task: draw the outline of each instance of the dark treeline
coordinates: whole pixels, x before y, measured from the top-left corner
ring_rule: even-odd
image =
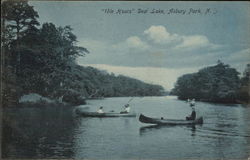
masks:
[[[27,1],[21,1],[4,1],[2,4],[1,24],[2,32],[1,36],[2,42],[1,46],[2,48],[1,62],[3,69],[2,76],[2,94],[4,106],[9,104],[13,104],[17,103],[19,97],[25,94],[32,93],[37,93],[44,96],[56,99],[63,96],[65,102],[71,102],[76,103],[84,101],[82,97],[95,97],[102,96],[106,97],[115,96],[145,96],[160,95],[163,88],[157,85],[150,85],[138,80],[123,76],[117,76],[89,67],[84,67],[77,65],[75,61],[78,56],[83,56],[89,53],[87,49],[83,47],[77,46],[77,37],[74,35],[70,26],[58,27],[52,23],[45,23],[40,26],[38,21],[39,15]]]
[[[179,77],[176,83],[174,88],[170,94],[177,95],[179,99],[188,99],[194,98],[198,100],[205,101],[223,103],[249,103],[250,97],[249,90],[250,92],[250,64],[248,64],[243,74],[242,78],[239,77],[239,73],[235,69],[230,67],[229,65],[225,64],[220,61],[219,60],[217,65],[204,68],[200,70],[196,73],[188,74]]]
[[[80,85],[84,85],[83,86],[79,88],[85,88],[85,94],[100,97],[105,96],[103,97],[125,96],[150,96],[154,95],[157,96],[161,95],[161,91],[163,91],[162,87],[158,85],[151,85],[135,79],[120,75],[116,77],[113,73],[109,74],[105,71],[101,71],[91,67],[86,67],[78,66],[74,69],[77,71],[72,73],[80,73],[77,75],[80,79],[81,83],[77,83]]]

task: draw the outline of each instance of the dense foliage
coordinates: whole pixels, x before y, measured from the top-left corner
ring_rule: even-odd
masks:
[[[239,77],[239,73],[235,69],[230,67],[230,66],[219,61],[217,65],[204,68],[198,71],[198,73],[187,74],[180,77],[178,79],[173,90],[172,89],[171,94],[178,95],[179,99],[183,99],[194,98],[198,100],[205,101],[225,103],[234,103],[241,99],[240,92],[239,90],[241,86],[241,81]],[[249,85],[249,78],[247,83],[244,77],[243,79],[244,83]]]
[[[27,1],[12,0],[14,1],[4,1],[2,4],[2,21],[1,25],[3,34],[1,36],[2,42],[1,46],[3,51],[1,60],[4,70],[2,77],[3,83],[3,90],[2,95],[5,106],[11,103],[17,103],[18,97],[24,94],[33,93],[37,93],[43,96],[58,99],[63,96],[63,101],[77,103],[77,104],[83,100],[78,97],[119,96],[145,96],[160,95],[163,88],[160,86],[147,84],[138,80],[122,76],[117,76],[89,67],[83,67],[76,64],[75,60],[78,56],[82,56],[90,52],[84,47],[77,46],[77,37],[74,35],[70,26],[58,27],[51,23],[45,23],[39,28],[40,25],[37,19],[39,15]]]
[[[246,68],[243,74],[243,77],[241,79],[241,86],[239,92],[239,98],[240,102],[244,102],[250,104],[250,64],[247,64]]]

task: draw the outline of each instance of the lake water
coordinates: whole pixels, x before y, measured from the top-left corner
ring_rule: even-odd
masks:
[[[142,123],[138,121],[138,116],[134,118],[129,117],[111,118],[88,118],[80,117],[74,113],[76,107],[55,107],[33,108],[9,108],[5,109],[3,114],[2,153],[3,158],[63,158],[108,159],[192,159],[196,158],[213,159],[247,159],[250,155],[250,108],[242,105],[228,105],[197,102],[196,105],[197,116],[203,116],[205,124],[194,127],[182,126],[164,126],[160,127]],[[186,102],[177,100],[175,97],[168,96],[166,97],[141,97],[135,98],[130,102],[132,112],[141,113],[148,116],[155,117],[160,117],[176,119],[182,119],[190,113],[191,109]],[[104,111],[120,111],[123,105],[129,101],[131,97],[123,97],[121,98],[106,98],[102,100],[89,100],[87,105],[79,107],[86,107],[86,110],[92,111],[96,111],[100,105],[104,106]]]

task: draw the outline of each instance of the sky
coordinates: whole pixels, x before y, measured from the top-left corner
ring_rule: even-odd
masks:
[[[78,45],[86,48],[91,52],[85,56],[77,58],[77,63],[84,66],[89,66],[115,73],[116,75],[121,74],[142,80],[149,83],[162,85],[167,90],[172,89],[178,77],[184,74],[196,72],[204,67],[215,65],[219,60],[235,68],[242,73],[247,63],[250,63],[250,2],[155,2],[130,2],[126,1],[110,2],[50,1],[31,1],[30,3],[38,13],[40,23],[51,22],[59,26],[64,26],[69,25],[74,29],[73,32],[78,38]]]

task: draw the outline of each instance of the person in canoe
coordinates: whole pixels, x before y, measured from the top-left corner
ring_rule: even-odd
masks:
[[[121,114],[125,114],[130,112],[130,108],[129,104],[127,104],[124,106],[124,110],[119,113]]]
[[[186,117],[186,120],[195,120],[196,118],[196,112],[194,107],[192,107],[192,112],[190,116]]]
[[[195,99],[192,99],[190,102],[190,106],[193,107],[191,106],[195,106]]]
[[[97,111],[97,113],[104,113],[102,105]]]

